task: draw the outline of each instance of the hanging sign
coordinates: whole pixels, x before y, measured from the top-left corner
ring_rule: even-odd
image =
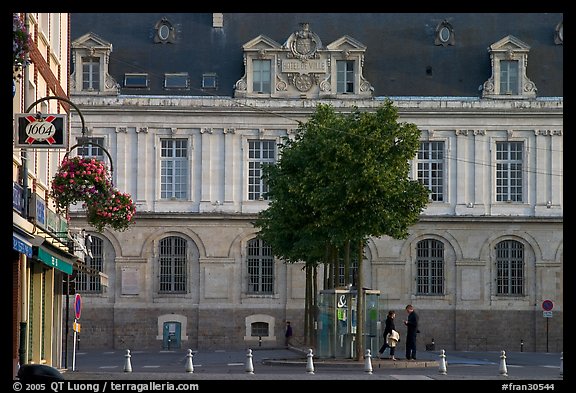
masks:
[[[62,114],[36,115],[26,114],[15,114],[16,130],[15,147],[26,148],[67,148],[65,140],[67,121],[67,115]]]

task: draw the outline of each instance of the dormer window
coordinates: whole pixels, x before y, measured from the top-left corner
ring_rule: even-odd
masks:
[[[202,88],[205,89],[217,89],[217,75],[214,73],[204,73],[202,76]]]
[[[124,87],[129,88],[144,88],[148,87],[148,74],[146,73],[127,73],[125,74],[124,83]]]
[[[161,20],[156,23],[154,27],[155,31],[154,42],[157,43],[174,43],[176,40],[176,32],[174,27],[170,21],[166,18],[162,18]]]
[[[455,44],[455,38],[453,28],[451,24],[444,19],[436,28],[435,41],[435,45],[439,45],[446,46]]]
[[[554,41],[556,45],[563,45],[563,21],[560,21],[556,27],[555,32],[555,37]]]
[[[189,76],[187,72],[185,73],[166,73],[164,81],[164,89],[189,89]]]
[[[70,77],[71,94],[89,94],[93,95],[112,94],[118,94],[118,85],[112,76],[108,72],[108,68],[109,58],[112,51],[112,44],[106,41],[92,33],[89,33],[75,40],[71,43],[73,68],[74,70]]]
[[[527,44],[515,37],[510,35],[491,45],[488,49],[490,53],[492,68],[492,76],[482,86],[482,98],[505,99],[510,98],[519,99],[536,97],[536,85],[526,76],[527,66],[527,59],[530,48]]]
[[[292,33],[282,45],[262,34],[243,45],[245,73],[235,84],[234,97],[265,98],[280,98],[303,99],[326,98],[354,99],[372,97],[373,87],[363,76],[364,56],[367,47],[352,37],[344,36],[324,47],[319,36],[310,29],[309,22],[299,23],[299,29]]]

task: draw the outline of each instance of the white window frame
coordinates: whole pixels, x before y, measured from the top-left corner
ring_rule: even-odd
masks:
[[[421,140],[415,160],[416,174],[416,178],[431,191],[429,195],[430,200],[434,202],[446,202],[446,187],[447,173],[446,150],[447,141],[441,140]],[[429,149],[432,144],[442,144],[442,158],[438,159],[430,158],[426,159],[420,158],[422,144],[429,144]],[[435,185],[431,185],[432,180],[437,179],[430,174],[439,171],[429,168],[435,164],[441,164],[442,167],[440,171],[441,173],[441,186]],[[428,182],[425,182],[420,175],[421,172],[425,172],[429,173]],[[441,193],[434,189],[435,188],[441,188]],[[421,168],[421,166],[427,166],[427,168]],[[426,150],[430,153],[430,149]]]
[[[273,72],[272,68],[273,64],[272,59],[268,59],[266,58],[262,59],[258,58],[252,58],[251,61],[251,81],[250,85],[253,93],[267,94],[271,94],[273,90],[273,81],[272,76]],[[263,83],[262,75],[265,71],[260,70],[256,70],[255,64],[269,64],[268,74],[269,78],[268,79],[269,87],[268,85],[268,90],[263,90]],[[255,89],[255,76],[257,72],[260,76],[260,90]]]
[[[189,144],[189,140],[186,138],[160,138],[159,159],[160,163],[159,168],[159,193],[160,191],[159,200],[187,200],[190,194],[190,189],[189,178],[191,170],[190,165],[190,156],[191,150]],[[171,190],[163,190],[163,171],[165,167],[165,163],[172,163],[171,168],[166,167],[166,170],[172,169],[173,173],[170,177],[173,181],[164,183],[171,186]],[[184,183],[178,183],[182,185],[182,190],[176,191],[175,187],[176,185],[175,181],[176,177],[174,170],[185,168],[185,173],[180,176],[179,179],[184,180]],[[175,142],[180,142],[183,144],[179,147],[185,149],[186,157],[175,157]],[[172,152],[172,156],[163,156],[164,151],[163,146],[164,142],[171,142],[172,146],[168,149]],[[175,164],[178,162],[183,163],[185,167],[179,167]],[[163,195],[165,191],[167,194]]]
[[[497,203],[524,203],[526,196],[526,185],[525,187],[526,177],[525,173],[526,165],[526,156],[525,151],[527,142],[523,140],[496,140],[494,143],[494,198]],[[510,153],[505,159],[498,159],[498,146],[504,143],[508,145],[507,152],[510,152],[510,148],[511,144],[520,144],[520,148],[521,160],[515,159],[510,159]],[[519,196],[520,200],[517,200],[519,194],[510,192],[512,187],[518,187],[518,185],[512,185],[510,181],[518,179],[511,177],[511,172],[520,172],[521,178],[519,179],[521,191]],[[519,171],[509,167],[512,166],[518,165],[518,162],[521,166]],[[504,171],[508,174],[506,177],[499,177],[499,172]],[[503,192],[499,192],[499,187],[505,187],[509,191]],[[500,180],[508,182],[506,184],[500,184]],[[507,168],[500,167],[505,165]]]
[[[260,178],[262,174],[262,164],[273,164],[277,162],[278,156],[278,139],[275,137],[264,137],[260,138],[256,137],[250,138],[249,136],[246,140],[246,200],[251,201],[257,201],[268,200],[267,194],[268,188],[263,179]],[[273,144],[273,158],[268,157],[264,158],[261,154],[264,152],[263,145],[264,142]],[[259,143],[259,149],[260,157],[250,157],[252,151],[250,147],[251,143]],[[250,182],[256,181],[256,175],[251,173],[254,171],[259,171],[258,184]],[[251,186],[257,186],[259,190],[251,190]],[[269,152],[271,150],[267,149],[265,150]]]
[[[345,59],[347,60],[336,60],[336,90],[337,94],[356,94],[356,69],[357,65],[355,60]],[[344,69],[343,73],[340,69],[340,65],[344,64]],[[352,84],[352,91],[348,91],[349,84]],[[351,63],[353,69],[349,70],[348,67]],[[344,87],[344,91],[341,91],[340,86]]]
[[[81,156],[94,158],[100,161],[105,161],[106,159],[104,151],[102,148],[105,148],[105,137],[99,137],[94,136],[90,137],[85,137],[86,141],[96,143],[100,146],[88,144],[77,146],[77,155]],[[79,143],[78,138],[77,139],[77,143]]]
[[[82,91],[100,91],[102,84],[102,69],[101,65],[102,59],[97,56],[82,56],[81,66],[82,84]],[[85,80],[86,71],[90,77],[88,81]],[[89,70],[85,71],[85,66],[88,66]],[[85,87],[85,82],[89,82],[88,83],[88,87]],[[96,82],[98,85],[96,88],[94,85]]]

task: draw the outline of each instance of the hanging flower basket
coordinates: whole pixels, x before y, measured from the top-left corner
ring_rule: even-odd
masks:
[[[29,63],[27,60],[27,55],[30,49],[31,43],[31,38],[28,32],[24,23],[20,17],[17,13],[13,13],[13,61],[14,71],[18,70]]]
[[[88,223],[94,227],[100,232],[108,225],[112,228],[118,231],[125,231],[130,225],[134,223],[134,217],[136,208],[131,198],[130,194],[121,192],[113,188],[106,198],[97,200],[94,204],[87,204],[87,215]]]
[[[65,157],[60,166],[52,181],[52,191],[51,195],[55,199],[57,208],[59,213],[65,212],[69,204],[75,203],[81,201],[87,206],[96,204],[100,201],[105,199],[110,195],[112,187],[111,178],[106,165],[101,161],[91,158],[85,158],[81,156],[77,156],[72,158]]]

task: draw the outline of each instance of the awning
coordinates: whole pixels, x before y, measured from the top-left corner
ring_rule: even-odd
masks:
[[[22,254],[24,254],[28,257],[31,258],[33,253],[32,244],[23,238],[18,235],[14,232],[13,233],[13,249],[17,251]]]
[[[74,260],[66,258],[66,261],[63,256],[60,256],[42,246],[40,246],[34,249],[37,250],[37,259],[39,260],[48,266],[54,268],[63,272],[67,274],[72,274],[73,270],[73,266]]]

